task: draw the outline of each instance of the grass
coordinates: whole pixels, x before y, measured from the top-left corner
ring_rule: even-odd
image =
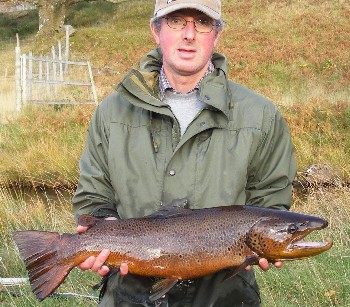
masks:
[[[40,108],[29,107],[21,113],[21,116],[4,125],[0,125],[0,183],[4,185],[18,185],[35,187],[44,185],[51,188],[71,188],[75,186],[78,176],[78,160],[82,152],[85,141],[85,134],[86,126],[91,114],[92,106],[59,106],[57,107],[48,106]]]
[[[26,108],[18,117],[0,126],[0,183],[7,185],[19,184],[28,187],[44,186],[52,188],[65,187],[74,189],[79,174],[78,165],[78,160],[84,147],[86,130],[94,106],[63,106],[59,107],[49,106],[39,108],[34,106]],[[350,182],[350,166],[348,159],[350,152],[350,105],[342,103],[332,104],[324,101],[314,100],[305,105],[298,103],[280,106],[281,110],[289,125],[295,146],[298,168],[300,172],[305,171],[310,164],[321,163],[327,163],[338,172],[341,179],[345,182]]]
[[[13,39],[17,32],[21,37],[24,37],[35,34],[38,28],[39,23],[38,18],[38,11],[24,11],[22,12],[17,12],[9,14],[10,13],[0,13],[0,41],[10,40]],[[0,44],[0,50],[3,49]]]
[[[15,84],[14,79],[0,76],[0,80],[1,84],[0,89],[0,123],[13,116],[16,110]]]
[[[343,181],[349,181],[350,175],[350,166],[348,158],[350,153],[350,105],[347,103],[339,102],[336,104],[332,104],[326,101],[319,99],[310,100],[308,104],[303,104],[299,103],[290,105],[281,106],[281,110],[290,127],[296,150],[296,156],[299,169],[304,170],[312,164],[321,162],[330,164],[339,171]]]
[[[69,8],[66,18],[66,24],[69,24],[77,28],[98,25],[102,23],[106,23],[110,21],[116,13],[118,6],[113,3],[101,0],[90,2],[79,2]]]
[[[229,58],[229,79],[242,83],[270,98],[277,104],[289,124],[295,146],[299,172],[305,170],[311,163],[327,163],[339,172],[342,180],[349,183],[350,173],[349,157],[350,153],[350,41],[348,35],[350,31],[350,3],[346,1],[278,1],[258,0],[250,1],[237,0],[223,2],[223,16],[226,24],[218,49]],[[0,277],[25,276],[26,272],[11,239],[11,232],[20,229],[43,229],[64,232],[75,232],[70,202],[78,177],[78,160],[83,149],[87,125],[94,106],[28,107],[18,116],[10,117],[7,110],[14,97],[12,80],[0,78],[0,115],[8,121],[0,125],[0,258]],[[330,227],[313,237],[318,239],[330,236],[335,240],[334,247],[327,253],[305,260],[286,263],[282,270],[272,269],[266,274],[256,269],[264,306],[350,306],[349,284],[350,260],[350,228],[349,189],[343,189],[319,190],[307,195],[295,195],[293,210],[324,216],[330,221]],[[88,60],[93,64],[99,100],[113,91],[115,86],[130,68],[137,65],[141,57],[155,46],[148,27],[149,20],[153,13],[153,2],[136,0],[113,4],[102,1],[79,4],[68,12],[67,21],[76,27],[77,31],[71,38],[71,52],[73,60]],[[7,306],[96,306],[96,301],[81,299],[50,298],[39,304],[32,295],[29,286],[18,288],[0,288],[0,304]],[[73,270],[66,282],[59,288],[60,292],[74,292],[87,295],[98,295],[89,288],[99,279],[93,274]],[[22,52],[47,53],[61,35],[48,39],[31,36],[30,32],[20,32]],[[0,16],[0,39],[14,40],[14,32],[3,30],[4,24],[7,29],[25,29],[27,24],[33,24],[33,19],[18,18],[14,20]],[[6,67],[9,75],[13,75],[14,43],[0,45],[0,77]],[[48,192],[42,193],[44,188],[54,189],[58,195],[52,195]],[[14,22],[22,24],[14,26]]]

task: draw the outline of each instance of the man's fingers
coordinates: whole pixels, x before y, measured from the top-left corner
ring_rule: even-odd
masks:
[[[88,228],[89,227],[85,226],[78,225],[76,229],[78,233],[82,233],[86,231]]]
[[[108,274],[110,270],[108,266],[104,265],[96,272],[101,276],[104,276]]]
[[[259,259],[259,265],[261,269],[265,271],[269,270],[270,266],[268,260],[264,258],[260,258],[262,259]],[[278,261],[274,263],[274,266],[277,268],[282,268],[283,264],[281,261]]]
[[[97,257],[91,256],[85,260],[85,261],[78,265],[81,270],[86,270],[90,269],[95,272],[96,272],[101,276],[105,276],[110,270],[108,266],[104,265],[104,264],[108,257],[110,253],[111,252],[107,249],[103,249],[99,255]],[[83,233],[89,228],[86,226],[78,225],[76,229],[79,234]],[[127,269],[126,271],[125,275],[126,273],[127,275]]]
[[[114,217],[109,217],[105,218],[105,220],[118,220],[118,218]]]
[[[99,271],[107,259],[110,253],[111,252],[107,249],[103,249],[98,256],[97,256],[95,261],[92,267],[91,268],[92,271],[97,272]]]
[[[267,260],[268,259],[262,258],[260,259],[259,260],[259,264],[260,268],[264,271],[267,271],[269,268],[269,264]]]
[[[278,261],[274,263],[274,266],[277,268],[282,268],[283,267],[283,263],[280,261]]]
[[[120,270],[120,275],[124,276],[125,275],[128,273],[128,265],[125,263],[121,263],[119,270]]]
[[[93,256],[91,256],[88,258],[83,262],[79,265],[79,268],[82,270],[87,270],[92,268],[90,267],[92,267],[94,263],[96,258]]]

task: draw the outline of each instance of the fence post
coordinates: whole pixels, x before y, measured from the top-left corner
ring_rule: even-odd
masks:
[[[24,54],[21,56],[22,62],[21,60],[22,68],[22,100],[24,105],[28,104],[27,103],[27,62],[27,58],[26,54]]]
[[[39,85],[39,89],[40,95],[43,95],[43,84],[40,82],[43,81],[43,57],[41,53],[40,58],[38,65],[38,80],[40,81]]]
[[[33,56],[32,52],[29,53],[28,64],[28,100],[30,101],[32,99],[32,95],[33,79]]]
[[[59,68],[59,77],[60,75],[59,80],[62,81],[63,81],[63,72],[62,55],[62,48],[61,41],[59,41],[58,44],[58,52]]]
[[[22,98],[21,93],[21,53],[19,39],[18,33],[16,34],[17,44],[15,48],[15,77],[16,105],[16,111],[20,113],[21,107]]]
[[[69,28],[70,27],[66,26],[66,38],[65,55],[65,61],[69,61],[69,50],[70,48],[69,43],[70,45],[69,40],[70,40],[69,37]],[[68,69],[68,64],[66,64],[65,67],[65,71],[69,70]]]
[[[45,97],[50,97],[51,92],[50,85],[50,71],[49,58],[47,55],[46,60],[46,82],[47,80],[46,89],[46,94],[47,96]]]
[[[87,62],[88,68],[90,79],[91,85],[93,96],[94,101],[96,105],[98,104],[97,95],[95,86],[93,76],[91,67],[90,62]]]
[[[56,58],[56,54],[54,46],[52,46],[52,75],[52,79],[53,81],[57,81],[57,67]],[[54,93],[56,94],[58,90],[57,89],[57,84],[53,84],[54,89]]]

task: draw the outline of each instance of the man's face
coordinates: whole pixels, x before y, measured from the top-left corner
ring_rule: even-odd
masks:
[[[212,31],[208,33],[200,33],[196,31],[193,22],[187,22],[186,26],[181,30],[176,30],[169,27],[165,18],[161,18],[161,28],[159,32],[151,23],[151,29],[156,42],[161,48],[163,55],[163,66],[168,78],[179,76],[200,75],[205,73],[212,55],[213,49],[216,47],[219,36],[214,25]],[[208,19],[208,16],[196,10],[180,10],[168,15],[167,17],[174,16],[183,18],[187,21],[197,20],[202,17]]]

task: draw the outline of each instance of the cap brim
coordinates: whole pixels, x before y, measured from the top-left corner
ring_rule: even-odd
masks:
[[[195,9],[204,13],[210,17],[218,21],[221,17],[220,13],[217,12],[205,6],[197,4],[198,3],[178,3],[180,4],[175,4],[157,11],[154,17],[162,17],[169,14],[182,9]]]

